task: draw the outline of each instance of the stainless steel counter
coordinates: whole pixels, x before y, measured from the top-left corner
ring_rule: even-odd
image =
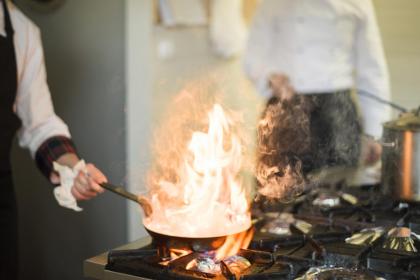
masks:
[[[105,265],[107,264],[107,257],[108,253],[106,252],[88,259],[84,261],[84,277],[88,279],[109,280],[130,280],[149,279],[111,271],[105,269]],[[151,243],[151,237],[146,237],[135,241],[119,247],[112,249],[115,250],[136,249],[147,245]]]

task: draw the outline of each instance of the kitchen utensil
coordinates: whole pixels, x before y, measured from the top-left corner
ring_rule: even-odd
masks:
[[[227,235],[223,236],[207,237],[188,237],[174,236],[160,233],[149,229],[144,225],[146,230],[152,238],[152,243],[157,247],[158,251],[158,256],[163,259],[170,258],[170,250],[184,250],[198,252],[204,252],[213,251],[221,247],[225,242],[228,237]],[[250,234],[251,231],[253,231],[253,227],[249,228],[234,234],[236,240],[242,236]]]
[[[150,229],[145,225],[143,224],[146,230],[152,238],[154,244],[158,249],[158,255],[163,259],[171,257],[169,249],[174,249],[196,251],[200,252],[211,251],[216,249],[223,245],[227,237],[228,236],[203,237],[187,237],[173,236],[157,232]],[[108,183],[101,183],[100,185],[104,188],[123,197],[136,202],[140,204],[147,218],[153,211],[152,207],[146,198],[134,194],[127,191],[122,187],[113,185]],[[237,234],[243,233],[250,229],[245,229],[247,230],[236,233]]]
[[[388,100],[383,99],[376,95],[363,91],[358,91],[358,94],[369,98],[383,104],[389,105],[391,107],[403,113],[408,112],[408,110],[400,105]]]
[[[385,100],[375,95],[366,92],[360,91],[359,94],[388,105],[402,112],[401,116],[397,119],[384,124],[383,136],[381,142],[383,147],[382,160],[382,176],[381,180],[384,186],[384,192],[393,195],[394,198],[406,201],[415,201],[420,202],[420,124],[420,107],[410,112],[405,108],[388,100]]]
[[[127,191],[122,187],[113,185],[109,183],[101,183],[100,186],[107,190],[108,190],[116,194],[133,201],[139,203],[142,208],[146,216],[146,217],[151,215],[152,213],[152,208],[150,204],[146,198],[145,197],[136,195]]]

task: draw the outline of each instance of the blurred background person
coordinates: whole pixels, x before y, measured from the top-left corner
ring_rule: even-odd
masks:
[[[389,77],[380,35],[375,16],[374,8],[371,0],[345,0],[341,1],[327,0],[264,0],[260,5],[252,24],[244,61],[245,71],[257,88],[260,94],[267,98],[274,98],[268,104],[282,107],[281,111],[275,121],[282,122],[272,137],[278,139],[281,150],[274,157],[289,158],[297,157],[305,174],[327,167],[342,166],[356,166],[359,160],[362,128],[364,133],[377,138],[381,137],[383,122],[389,118],[390,111],[388,107],[364,96],[363,93],[373,94],[387,100],[390,99]],[[362,164],[372,165],[380,159],[381,146],[370,137],[365,137]],[[363,121],[360,122],[356,106],[351,95],[353,87],[358,94]],[[304,132],[301,138],[287,137],[297,126]],[[265,159],[267,164],[274,164],[272,156]],[[295,117],[289,117],[294,113]]]
[[[52,183],[57,184],[66,180],[73,180],[70,192],[63,189],[55,195],[60,205],[78,210],[75,200],[86,200],[94,197],[103,190],[98,184],[108,179],[92,164],[83,165],[80,161],[66,125],[54,112],[47,83],[45,67],[39,29],[22,13],[14,6],[5,0],[1,0],[0,19],[0,121],[0,217],[1,223],[0,230],[2,238],[0,242],[0,279],[17,279],[18,267],[17,240],[18,241],[16,204],[12,176],[10,153],[13,139],[17,130],[20,145],[29,149],[39,168],[42,172]],[[80,166],[74,175],[70,174],[67,178],[60,178],[58,173],[53,170],[53,161],[73,169],[76,165]]]

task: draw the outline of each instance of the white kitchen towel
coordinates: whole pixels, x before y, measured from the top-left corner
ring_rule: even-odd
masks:
[[[56,162],[53,163],[54,170],[59,173],[60,181],[60,185],[54,189],[54,194],[56,199],[60,206],[71,209],[78,212],[84,210],[78,206],[75,198],[72,194],[71,191],[75,179],[80,171],[87,173],[86,165],[84,160],[80,160],[72,169],[66,166],[61,165]]]

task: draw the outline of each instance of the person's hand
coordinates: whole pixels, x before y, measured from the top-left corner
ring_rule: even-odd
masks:
[[[293,88],[290,83],[289,79],[286,75],[282,74],[272,74],[269,79],[269,85],[272,90],[274,96],[278,97],[281,100],[290,100],[295,94],[295,92]]]
[[[362,155],[363,157],[363,163],[366,165],[372,165],[379,161],[381,159],[382,151],[382,145],[371,137],[366,137],[364,140],[364,151]]]
[[[99,184],[107,181],[106,176],[97,168],[93,164],[89,163],[86,166],[86,170],[79,172],[74,181],[71,191],[72,195],[78,200],[87,200],[97,196],[97,194],[104,192],[104,190]],[[67,153],[57,158],[57,163],[63,166],[66,166],[73,169],[80,161],[79,157],[73,153]],[[53,172],[50,176],[50,181],[54,184],[59,184],[60,180],[59,173]]]
[[[86,172],[79,172],[78,176],[74,179],[74,184],[71,190],[72,195],[78,200],[88,200],[95,197],[100,193],[104,192],[104,190],[99,184],[107,181],[107,179],[103,173],[97,168],[93,164],[89,163],[90,164],[86,164]]]

